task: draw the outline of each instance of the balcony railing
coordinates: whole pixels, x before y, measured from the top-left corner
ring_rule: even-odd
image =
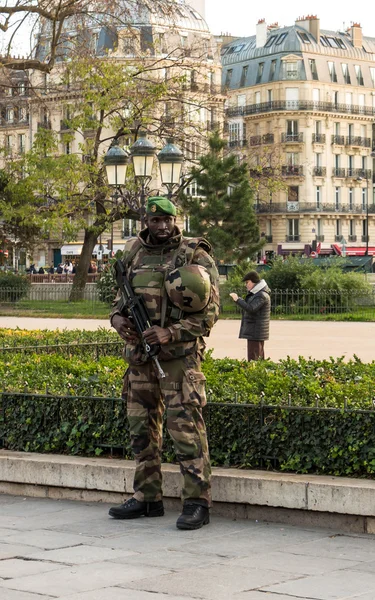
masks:
[[[352,204],[343,204],[337,205],[334,203],[311,203],[294,201],[296,202],[271,203],[267,202],[259,202],[254,205],[255,212],[259,214],[286,213],[290,212],[309,213],[345,213],[362,215],[366,213],[366,207],[361,204],[354,205]],[[369,214],[375,214],[375,204],[369,204],[368,208]]]
[[[251,136],[250,139],[250,146],[256,146],[261,145],[262,141],[262,137],[261,135],[257,135],[255,136]]]
[[[349,146],[360,147],[364,147],[371,148],[371,138],[367,138],[358,136],[347,136],[346,139],[346,145]]]
[[[341,178],[345,178],[346,174],[345,172],[345,168],[335,168],[335,166],[332,170],[332,176],[334,177]]]
[[[272,133],[267,133],[262,136],[262,140],[264,144],[273,144],[274,142],[274,134]]]
[[[371,179],[371,175],[372,173],[370,169],[350,168],[346,170],[346,177],[349,178],[354,178]]]
[[[37,123],[37,129],[50,129],[52,128],[51,121],[49,120],[45,120],[45,121]]]
[[[316,166],[313,169],[313,175],[316,176],[321,177],[325,177],[326,175],[326,167]]]
[[[247,146],[247,139],[243,138],[245,139],[242,139],[232,140],[228,142],[228,146],[231,148],[242,147]]]
[[[324,134],[313,133],[312,136],[312,142],[315,143],[319,143],[324,144],[326,141],[326,135]]]
[[[266,234],[265,239],[267,243],[272,243],[273,239],[273,236],[271,235],[267,235]]]
[[[210,131],[216,131],[220,129],[220,122],[218,121],[207,121],[207,130]]]
[[[339,235],[335,235],[334,239],[335,239],[336,242],[342,242],[343,238],[343,235],[341,234]]]
[[[324,235],[316,235],[316,238],[315,238],[317,242],[324,242]]]
[[[286,242],[299,242],[300,240],[300,235],[286,235]]]
[[[365,235],[362,235],[361,237],[361,241],[364,242],[368,242],[369,240],[369,236]]]
[[[299,165],[283,165],[282,168],[282,176],[291,177],[299,177],[303,176],[303,166]]]
[[[341,135],[332,135],[332,138],[331,143],[337,145],[345,145],[345,137]]]
[[[227,108],[227,116],[245,116],[259,113],[263,113],[279,111],[286,111],[290,110],[299,111],[325,112],[347,114],[354,114],[370,116],[375,116],[375,107],[367,106],[318,101],[298,100],[292,101],[281,100],[277,101],[273,101],[246,105],[242,107]]]
[[[303,142],[303,133],[287,134],[289,133],[282,133],[281,135],[281,139],[282,143],[299,143]]]
[[[4,119],[0,120],[0,128],[4,128],[25,127],[29,125],[29,118],[28,116],[22,119],[19,119],[15,118],[11,121],[8,121]]]
[[[349,235],[348,237],[348,241],[351,242],[356,242],[357,240],[357,236],[355,235]]]

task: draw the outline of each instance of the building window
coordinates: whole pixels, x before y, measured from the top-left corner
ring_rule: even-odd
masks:
[[[270,71],[269,80],[272,81],[274,80],[276,72],[276,60],[272,60],[271,63],[270,67]],[[375,78],[375,74],[374,72],[374,76]],[[374,70],[375,72],[375,69]]]
[[[137,235],[137,221],[133,219],[124,218],[123,223],[123,238],[132,237]]]
[[[355,65],[355,71],[357,79],[357,83],[362,86],[364,85],[364,81],[363,79],[361,67],[359,65]]]
[[[268,102],[272,102],[273,100],[273,90],[271,89],[269,90],[267,90],[267,100]]]
[[[277,36],[274,35],[270,37],[267,41],[264,47],[267,48],[271,46],[275,41],[277,37]]]
[[[354,190],[353,188],[349,188],[348,194],[349,196],[349,209],[352,210],[354,205]]]
[[[303,43],[311,43],[309,38],[307,34],[307,33],[301,31],[297,31],[297,33]]]
[[[309,63],[312,77],[313,80],[318,80],[318,75],[317,70],[316,63],[315,59],[309,59]]]
[[[228,70],[226,74],[225,83],[225,87],[230,87],[233,71],[232,69],[228,69]]]
[[[322,131],[321,122],[322,121],[316,121],[315,124],[315,133],[316,135],[320,135]]]
[[[335,187],[335,208],[337,211],[340,207],[340,187]]]
[[[275,45],[279,45],[284,41],[288,34],[287,31],[286,33],[282,33],[278,38],[275,44]]]
[[[375,85],[375,67],[370,67],[370,74],[372,79],[372,83],[374,87]]]
[[[65,154],[71,154],[71,142],[66,142],[65,145]]]
[[[288,219],[288,226],[287,224],[288,230],[288,241],[299,241],[299,220],[297,219]]]
[[[296,120],[287,120],[286,125],[287,123],[287,127],[286,130],[287,136],[297,136],[298,134],[298,121]]]
[[[27,107],[20,107],[19,112],[19,121],[22,122],[27,121],[28,114],[27,113]]]
[[[367,167],[367,158],[366,156],[362,156],[362,170],[365,171]]]
[[[335,122],[334,125],[334,129],[336,137],[338,135],[340,135],[340,122]]]
[[[299,153],[292,152],[288,152],[286,155],[287,161],[287,165],[290,166],[298,166],[299,164]]]
[[[354,236],[355,234],[355,223],[354,219],[350,219],[349,222],[349,234],[350,236]]]
[[[186,195],[190,197],[195,197],[199,196],[198,191],[198,186],[196,181],[194,180],[190,182],[190,183],[186,188]]]
[[[18,137],[18,145],[19,153],[24,153],[26,148],[26,135],[24,134],[19,134]]]
[[[336,219],[335,224],[335,226],[336,236],[339,237],[341,236],[341,223],[340,219]]]
[[[12,150],[13,144],[13,139],[12,135],[6,135],[5,140],[6,149],[8,152]]]
[[[232,142],[238,141],[240,138],[240,134],[241,126],[239,122],[235,122],[237,123],[230,123],[229,126],[229,141]]]
[[[364,241],[366,240],[367,232],[367,222],[368,221],[364,220],[362,222],[362,236],[365,238]]]
[[[299,200],[299,187],[297,186],[289,186],[288,189],[288,198],[287,196],[288,202],[298,202]]]
[[[321,202],[321,186],[316,186],[316,195],[315,193],[316,200],[316,204],[317,208],[320,208]]]
[[[286,79],[294,80],[298,79],[298,63],[296,62],[288,62],[285,64],[284,62],[285,75]]]
[[[259,63],[258,66],[256,81],[256,83],[260,83],[262,78],[264,67],[264,63]]]
[[[321,167],[322,165],[322,154],[320,153],[315,153],[315,166],[317,167]]]
[[[340,156],[339,154],[335,154],[334,157],[335,164],[335,168],[337,171],[340,167]]]
[[[323,228],[321,219],[317,219],[317,234],[318,236],[322,236],[323,234]]]
[[[248,66],[244,66],[242,69],[240,84],[240,87],[244,87],[246,83],[248,72]]]
[[[362,210],[366,210],[367,198],[367,188],[362,188]]]
[[[14,110],[12,107],[8,107],[7,109],[6,107],[6,121],[9,123],[13,123],[14,121]]]
[[[344,63],[342,63],[342,71],[344,79],[344,81],[346,84],[350,84],[351,82],[348,66],[348,64]]]
[[[337,82],[337,75],[335,65],[335,63],[331,61],[328,61],[328,66],[331,82]]]

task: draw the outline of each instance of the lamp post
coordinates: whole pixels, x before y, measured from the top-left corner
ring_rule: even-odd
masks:
[[[152,178],[152,173],[156,151],[156,148],[148,138],[145,132],[140,132],[139,137],[130,149],[130,155],[133,163],[135,180],[140,182],[140,205],[138,210],[140,217],[141,229],[145,228],[145,207],[147,187]],[[159,162],[162,183],[168,190],[168,198],[172,197],[173,189],[179,186],[183,161],[184,157],[180,149],[169,139],[166,145],[159,153],[157,157]],[[125,185],[127,166],[129,161],[129,157],[128,153],[121,149],[116,141],[108,151],[104,158],[104,163],[107,173],[108,183],[116,189],[113,196],[116,202],[120,197],[124,201],[129,203],[119,189]],[[134,204],[130,207],[135,210]]]

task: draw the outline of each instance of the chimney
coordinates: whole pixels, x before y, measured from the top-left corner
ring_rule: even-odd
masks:
[[[296,21],[296,25],[297,25],[303,28],[312,35],[315,39],[318,44],[320,41],[320,19],[315,15],[309,15],[305,17],[299,17]]]
[[[363,44],[363,38],[361,25],[358,23],[353,23],[351,29],[351,33],[352,43],[355,48],[362,48]]]
[[[265,44],[267,40],[267,25],[265,21],[265,19],[262,19],[258,21],[256,28],[256,46],[257,48],[264,47]]]

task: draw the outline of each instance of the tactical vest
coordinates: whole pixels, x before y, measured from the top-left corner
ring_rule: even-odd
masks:
[[[127,275],[135,294],[143,296],[152,324],[164,327],[182,318],[182,311],[170,302],[165,289],[165,281],[168,274],[176,268],[191,263],[196,249],[199,245],[207,251],[211,251],[207,240],[196,238],[182,238],[178,246],[170,247],[156,246],[151,248],[143,245],[138,238],[128,241],[124,251],[123,262],[127,271]]]

